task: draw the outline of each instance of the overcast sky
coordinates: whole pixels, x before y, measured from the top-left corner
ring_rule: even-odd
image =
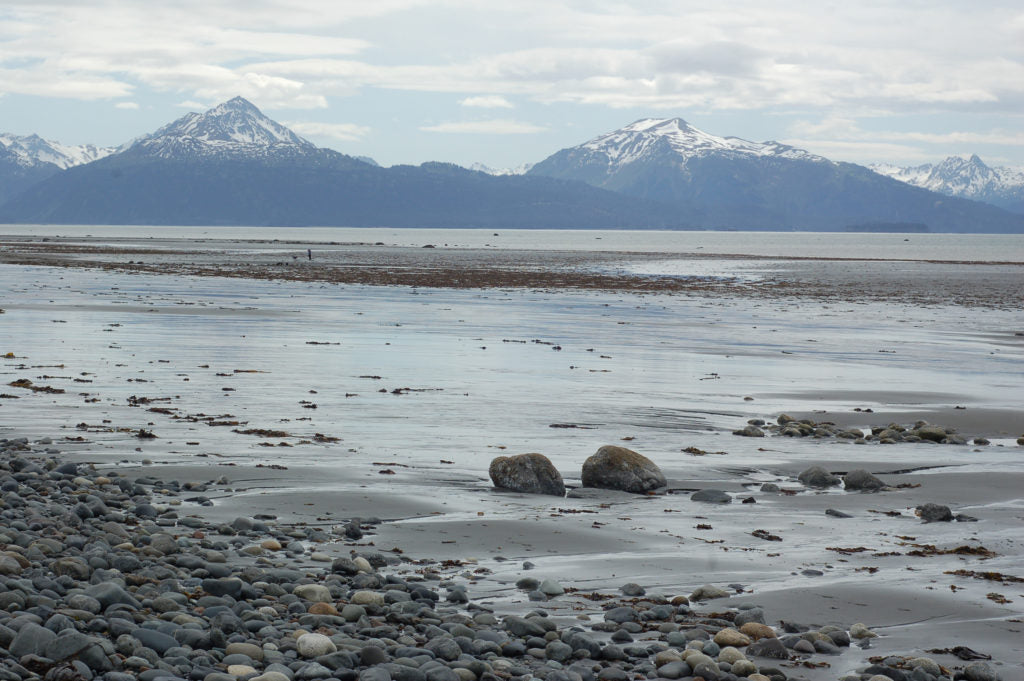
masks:
[[[0,7],[0,132],[34,133],[66,143],[120,144],[183,115],[240,95],[317,144],[391,164],[438,160],[506,167],[531,162],[642,117],[681,117],[711,133],[760,141],[779,140],[837,160],[914,164],[936,161],[948,155],[977,153],[991,165],[1024,165],[1024,3],[1013,1],[911,0],[854,2],[751,0],[733,2],[632,0],[221,0],[4,0]]]

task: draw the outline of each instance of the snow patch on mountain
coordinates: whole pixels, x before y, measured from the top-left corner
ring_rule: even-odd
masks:
[[[474,171],[483,173],[494,176],[524,175],[536,164],[532,163],[526,163],[510,168],[495,168],[478,162],[466,167],[468,169]]]
[[[636,162],[650,156],[659,147],[665,144],[683,160],[713,154],[777,157],[831,163],[828,159],[775,141],[753,142],[736,137],[719,137],[698,129],[680,118],[663,119],[649,118],[636,121],[620,129],[597,137],[583,144],[578,148],[605,155],[613,166],[621,166]]]
[[[90,144],[80,145],[66,145],[55,141],[43,139],[37,135],[19,136],[7,133],[0,133],[0,143],[17,157],[20,164],[28,167],[40,164],[51,164],[63,169],[91,162],[112,154],[117,150],[113,147],[98,147]]]

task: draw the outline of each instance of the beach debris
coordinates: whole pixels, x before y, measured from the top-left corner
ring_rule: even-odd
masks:
[[[768,541],[772,541],[781,542],[782,538],[778,535],[772,534],[766,530],[762,529],[757,529],[750,533],[754,537]]]
[[[583,487],[588,487],[619,490],[636,493],[645,493],[666,486],[667,482],[664,475],[656,464],[646,457],[630,449],[613,445],[605,445],[600,448],[583,463],[581,479]]]
[[[491,461],[488,472],[495,487],[524,493],[554,495],[564,497],[566,491],[562,476],[547,457],[539,453],[527,453],[511,456],[500,456]]]
[[[52,394],[59,394],[66,393],[64,389],[55,388],[48,386],[36,385],[30,380],[26,378],[22,378],[8,383],[9,386],[18,388],[27,389],[33,392]]]
[[[268,438],[273,438],[292,437],[289,433],[285,431],[266,429],[252,428],[250,429],[233,429],[233,432],[246,435],[253,435]]]
[[[1024,578],[1013,576],[991,571],[975,571],[962,569],[951,571],[946,571],[945,574],[984,580],[1001,582],[1006,583],[1024,583]]]

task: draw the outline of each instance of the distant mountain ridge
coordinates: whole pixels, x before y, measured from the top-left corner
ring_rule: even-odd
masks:
[[[90,145],[65,145],[55,141],[45,140],[37,135],[19,136],[8,133],[0,133],[0,204],[41,181],[58,173],[64,169],[90,162],[114,153],[117,149]]]
[[[951,156],[936,164],[927,164],[911,167],[904,167],[888,164],[873,164],[869,167],[876,172],[900,181],[949,196],[953,196],[986,202],[1017,213],[1024,213],[1024,167],[989,167],[975,154],[967,158]]]
[[[469,170],[480,172],[490,175],[496,176],[519,175],[525,174],[535,165],[531,163],[525,163],[514,167],[506,168],[497,168],[478,162],[465,167]]]
[[[477,165],[475,171],[444,163],[379,167],[371,160],[319,147],[268,117],[244,98],[237,97],[201,113],[190,113],[113,151],[66,153],[63,168],[40,157],[61,151],[56,143],[0,143],[0,222],[177,225],[216,225],[679,229],[688,228],[841,230],[845,229],[1024,232],[1024,218],[982,203],[937,194],[884,176],[860,166],[838,162],[777,142],[757,142],[705,133],[681,119],[643,119],[553,155],[529,168],[498,170]]]
[[[704,226],[712,228],[763,229],[841,230],[864,224],[926,224],[931,231],[1024,231],[1024,220],[993,207],[968,200],[944,197],[882,176],[862,166],[837,162],[779,142],[753,142],[735,137],[720,137],[698,129],[679,118],[660,119],[648,118],[555,153],[532,167],[528,174],[576,180],[638,198],[657,201],[701,216]]]
[[[36,165],[42,163],[49,163],[60,169],[64,169],[96,160],[116,152],[117,147],[99,147],[90,144],[76,145],[66,145],[50,140],[45,140],[37,135],[19,136],[7,133],[0,133],[0,144],[28,165]]]
[[[742,156],[775,157],[807,160],[816,162],[831,163],[828,159],[787,145],[772,141],[761,143],[753,142],[736,137],[719,137],[696,128],[680,118],[646,118],[634,122],[618,130],[601,135],[577,147],[607,158],[612,169],[618,168],[644,159],[659,152],[664,144],[683,160],[713,154],[738,157]]]

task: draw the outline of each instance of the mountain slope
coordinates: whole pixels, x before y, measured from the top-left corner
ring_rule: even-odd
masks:
[[[533,167],[528,174],[578,180],[635,197],[684,206],[705,216],[705,226],[744,229],[793,229],[842,230],[854,225],[874,224],[925,223],[933,231],[977,231],[1024,232],[1024,219],[976,202],[943,196],[881,176],[865,167],[832,161],[777,142],[756,143],[733,137],[716,137],[678,119],[644,119],[571,148],[561,150]]]
[[[21,155],[0,143],[0,204],[17,195],[23,191],[60,172],[60,168],[51,163],[41,162],[34,162],[26,159]]]
[[[869,167],[878,173],[909,184],[947,195],[981,201],[1018,213],[1024,213],[1024,167],[989,167],[976,154],[966,159],[958,156],[949,157],[937,164],[926,164],[914,167],[902,167],[885,164],[874,164]]]
[[[381,168],[331,150],[319,148],[266,117],[244,99],[236,98],[202,114],[189,114],[136,141],[124,151],[85,165],[71,168],[40,183],[0,207],[0,221],[45,223],[209,225],[336,225],[341,226],[582,228],[679,227],[687,224],[676,209],[618,195],[580,183],[540,177],[495,177],[445,164]]]

